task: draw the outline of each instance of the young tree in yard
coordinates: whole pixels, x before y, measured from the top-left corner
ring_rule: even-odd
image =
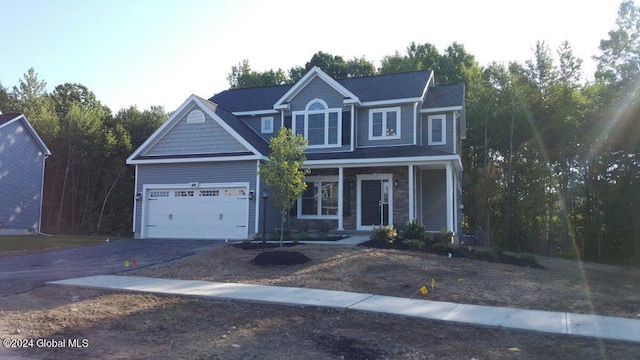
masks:
[[[310,171],[307,169],[303,169],[302,165],[306,158],[304,154],[307,144],[307,140],[301,135],[294,135],[291,129],[286,128],[282,128],[277,137],[271,138],[270,143],[271,152],[270,161],[262,165],[259,170],[259,174],[269,188],[270,192],[270,196],[276,208],[281,209],[280,247],[282,247],[283,235],[283,229],[285,218],[295,201],[306,189],[305,176]]]

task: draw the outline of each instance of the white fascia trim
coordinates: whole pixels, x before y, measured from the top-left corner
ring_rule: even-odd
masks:
[[[135,234],[136,228],[136,219],[137,205],[138,201],[136,199],[136,195],[138,191],[138,180],[139,166],[135,165],[134,185],[133,202],[134,203],[133,210],[133,234]]]
[[[43,154],[45,158],[52,155],[50,151],[38,134],[28,120],[24,114],[21,114],[6,122],[0,126],[0,128],[7,126],[22,119],[27,129],[35,140],[37,144],[41,147],[41,150],[43,150]]]
[[[134,159],[150,145],[158,141],[165,132],[172,127],[175,126],[177,121],[184,110],[193,102],[203,111],[213,118],[213,120],[230,134],[248,150],[252,152],[256,155],[260,154],[257,150],[242,137],[207,106],[202,102],[204,101],[195,95],[191,95],[149,138],[131,155],[127,158],[126,163],[129,164],[134,164],[138,163]]]
[[[345,97],[353,99],[359,103],[360,103],[359,98],[324,72],[319,67],[315,66],[306,74],[279,99],[274,105],[274,109],[283,109],[284,105],[288,109],[289,105],[288,102],[300,92],[313,78],[318,77]]]
[[[261,198],[261,187],[260,182],[261,180],[259,171],[260,167],[260,161],[258,160],[256,164],[256,187],[254,196],[256,200],[255,203],[255,215],[254,224],[255,222],[254,230],[254,234],[259,234],[259,223],[260,215]]]
[[[144,191],[152,189],[194,189],[217,188],[228,188],[243,187],[249,189],[251,184],[248,182],[225,182],[223,183],[199,183],[197,188],[193,188],[190,183],[168,183],[146,184],[142,186]],[[143,191],[143,197],[146,195]]]
[[[420,113],[431,113],[444,112],[451,111],[462,110],[462,106],[452,106],[450,107],[430,108],[420,110]]]
[[[347,160],[343,159],[319,160],[308,160],[303,163],[303,167],[308,168],[333,167],[343,166],[346,167],[353,167],[374,166],[382,164],[387,165],[400,165],[405,166],[411,164],[417,165],[429,163],[430,164],[445,164],[453,162],[456,166],[456,168],[461,168],[461,160],[459,155],[442,155],[438,156],[407,157],[391,158],[358,159],[351,159]]]
[[[413,111],[413,145],[417,145],[417,131],[418,113],[417,107],[419,103],[420,102],[415,102],[414,104]]]
[[[263,160],[267,162],[268,158],[264,156],[248,155],[243,156],[236,156],[214,157],[207,157],[185,158],[161,159],[148,159],[127,161],[127,164],[131,165],[148,164],[159,164],[182,163],[207,162],[221,162],[234,161],[257,160]]]
[[[270,110],[258,110],[250,111],[232,112],[233,115],[238,116],[250,116],[265,115],[278,114],[278,111],[277,111],[273,109],[268,109]]]
[[[160,135],[164,133],[165,129],[173,125],[172,124],[178,116],[186,109],[190,102],[190,100],[194,100],[196,97],[195,95],[191,95],[160,127],[153,132],[149,138],[144,142],[127,158],[126,163],[129,164],[135,164],[133,160],[141,153],[151,144],[155,142]]]
[[[365,102],[361,103],[362,106],[370,106],[391,105],[410,103],[423,101],[422,100],[422,98],[418,97],[414,97],[416,98],[404,98],[400,99],[384,100]]]

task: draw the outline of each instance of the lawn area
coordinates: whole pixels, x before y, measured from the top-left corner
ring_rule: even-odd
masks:
[[[32,251],[63,248],[89,245],[104,242],[106,237],[102,236],[65,235],[53,235],[49,236],[41,235],[24,235],[20,236],[0,236],[0,254],[24,251]]]

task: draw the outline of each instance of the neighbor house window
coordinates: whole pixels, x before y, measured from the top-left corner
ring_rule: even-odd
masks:
[[[446,142],[446,115],[433,115],[428,117],[428,125],[429,129],[428,142],[429,145],[444,145]]]
[[[308,177],[305,179],[307,188],[298,200],[298,217],[302,218],[307,217],[324,217],[335,218],[338,213],[338,183],[337,178],[324,176],[322,177]]]
[[[392,108],[369,109],[369,140],[388,139],[395,139],[400,138],[400,123],[401,107],[396,107]]]
[[[264,133],[273,133],[273,126],[274,118],[272,117],[262,117],[261,122],[261,132]]]
[[[198,110],[194,110],[189,113],[189,114],[187,118],[187,123],[204,123],[205,121],[205,117],[202,111]]]
[[[323,100],[315,99],[308,103],[304,111],[293,111],[293,118],[294,120],[292,125],[294,133],[303,135],[308,141],[308,148],[319,147],[336,147],[341,145],[341,141],[342,115],[341,108],[328,108],[328,105]]]

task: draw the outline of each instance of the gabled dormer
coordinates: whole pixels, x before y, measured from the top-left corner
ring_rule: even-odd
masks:
[[[465,89],[464,84],[455,84],[435,87],[429,87],[426,94],[420,110],[421,118],[420,145],[444,152],[460,154],[460,140],[466,139],[465,93]]]

